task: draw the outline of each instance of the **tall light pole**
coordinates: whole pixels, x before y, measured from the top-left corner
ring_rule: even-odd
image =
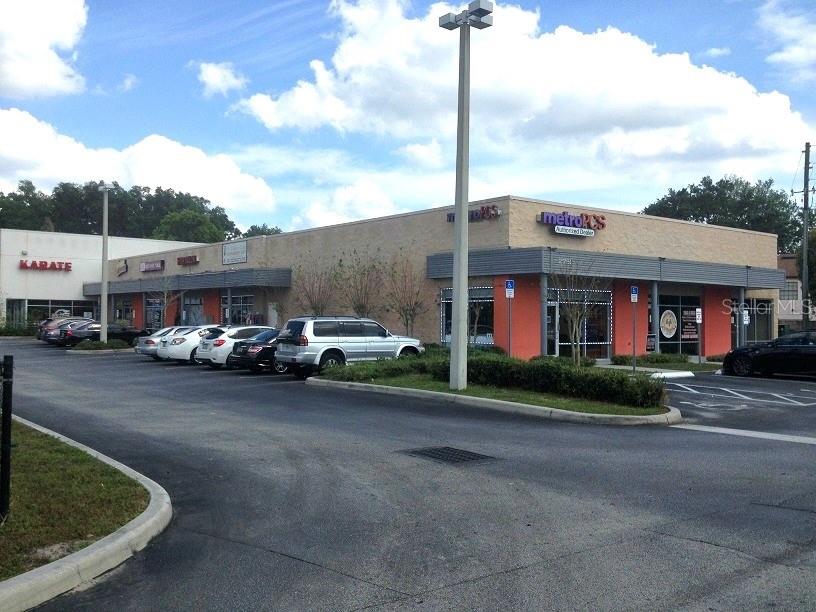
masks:
[[[450,381],[450,388],[454,390],[466,389],[467,375],[468,279],[468,197],[469,141],[470,73],[470,26],[482,29],[492,26],[493,3],[485,0],[475,0],[469,4],[467,9],[458,14],[449,13],[439,18],[440,27],[450,30],[460,29],[458,104],[456,175],[454,233],[452,311]]]
[[[103,232],[102,255],[102,263],[100,307],[100,341],[107,342],[108,328],[108,193],[109,187],[103,182],[98,187],[99,191],[103,193]]]

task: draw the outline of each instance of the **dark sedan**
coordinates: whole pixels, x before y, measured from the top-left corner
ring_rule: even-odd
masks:
[[[235,342],[233,349],[227,359],[228,366],[248,369],[253,372],[259,372],[265,369],[269,369],[279,374],[285,373],[288,369],[286,364],[277,362],[275,355],[277,348],[275,340],[280,330],[275,329],[262,332],[247,340]]]
[[[87,339],[95,341],[100,341],[100,336],[101,324],[95,321],[83,326],[66,331],[65,346],[74,346]],[[108,325],[108,340],[118,339],[132,345],[138,337],[150,335],[146,330],[114,324]]]
[[[770,375],[775,374],[816,374],[816,332],[799,332],[780,337],[770,342],[755,344],[737,348],[729,352],[724,359],[723,366],[723,372],[730,375],[747,376],[754,374]]]

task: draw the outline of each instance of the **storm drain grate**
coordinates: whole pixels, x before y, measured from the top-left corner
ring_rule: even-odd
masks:
[[[475,461],[494,460],[495,457],[485,455],[461,449],[445,446],[441,447],[430,447],[401,451],[409,455],[431,459],[439,462],[455,464]]]

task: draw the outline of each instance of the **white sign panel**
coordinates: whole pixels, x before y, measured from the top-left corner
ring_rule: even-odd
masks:
[[[242,241],[230,242],[222,244],[222,264],[225,265],[247,262],[247,241]]]
[[[639,287],[637,286],[631,286],[630,291],[630,299],[632,303],[638,303]]]
[[[698,307],[695,311],[696,323],[701,325],[702,321],[702,309]]]
[[[514,299],[514,280],[510,279],[505,281],[505,290],[507,299]]]
[[[583,237],[592,237],[595,235],[595,231],[593,229],[585,228],[574,227],[564,226],[555,226],[554,229],[555,233]]]
[[[742,314],[743,324],[746,325],[750,324],[750,315],[748,311],[744,310]]]

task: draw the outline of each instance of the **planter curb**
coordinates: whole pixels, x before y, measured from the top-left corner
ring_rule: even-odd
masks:
[[[12,612],[27,610],[85,583],[119,565],[144,547],[168,525],[172,517],[172,505],[168,493],[157,483],[123,464],[84,445],[15,415],[14,420],[81,450],[118,470],[142,485],[150,493],[150,501],[145,511],[122,527],[85,548],[53,562],[0,582],[0,610]]]
[[[682,416],[679,410],[669,407],[666,414],[637,416],[623,415],[607,415],[588,413],[581,413],[508,401],[474,397],[434,391],[360,383],[328,380],[320,378],[311,377],[306,380],[306,384],[320,387],[345,389],[408,397],[430,399],[508,414],[516,414],[566,422],[608,425],[672,425],[682,422]]]

